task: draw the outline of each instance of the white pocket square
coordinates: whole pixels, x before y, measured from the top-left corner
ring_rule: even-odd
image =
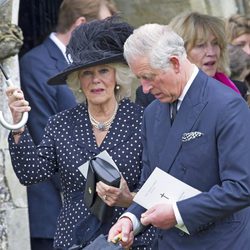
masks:
[[[186,142],[202,136],[204,135],[204,133],[197,131],[192,131],[194,132],[184,133],[183,132],[182,138],[182,142]]]

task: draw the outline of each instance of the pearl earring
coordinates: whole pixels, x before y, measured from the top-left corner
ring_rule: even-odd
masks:
[[[121,89],[120,88],[120,85],[116,85],[115,88],[117,90]]]

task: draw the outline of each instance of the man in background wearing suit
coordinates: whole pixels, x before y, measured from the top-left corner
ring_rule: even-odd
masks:
[[[122,245],[127,248],[133,240],[133,231],[137,229],[140,224],[147,225],[151,224],[157,228],[156,249],[198,250],[203,249],[249,249],[250,239],[250,169],[249,165],[250,159],[250,112],[244,99],[234,91],[206,75],[187,59],[183,40],[167,26],[155,24],[149,24],[136,29],[132,35],[126,40],[124,47],[124,54],[131,69],[141,82],[144,92],[153,94],[157,100],[153,101],[145,110],[142,131],[144,140],[143,165],[141,184],[145,182],[156,166],[180,180],[201,191],[198,195],[181,201],[157,204],[146,211],[134,202],[127,211],[110,230],[109,240],[113,239],[117,234],[122,233]],[[172,116],[173,104],[177,102],[177,111],[174,121]],[[185,233],[174,226],[184,226],[189,233]]]
[[[115,6],[111,0],[64,0],[60,7],[57,27],[57,31],[51,34],[44,42],[27,53],[20,59],[20,68],[21,86],[26,98],[29,102],[32,109],[29,114],[28,127],[31,135],[36,145],[40,142],[44,133],[44,129],[49,117],[59,112],[72,107],[76,105],[75,97],[66,85],[50,86],[47,84],[47,80],[61,71],[67,66],[67,58],[65,54],[66,46],[70,40],[72,31],[80,24],[96,19],[103,19],[117,12]],[[55,178],[53,181],[47,181],[27,187],[31,241],[31,250],[53,250],[53,239],[56,227],[56,222],[61,206],[61,199],[59,183]]]

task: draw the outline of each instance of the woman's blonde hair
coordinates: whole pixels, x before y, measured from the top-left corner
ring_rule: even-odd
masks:
[[[244,34],[250,34],[250,16],[248,16],[237,14],[235,14],[228,18],[226,24],[227,35],[227,39],[228,43],[232,43],[233,40],[240,36]]]
[[[115,95],[117,102],[118,102],[124,98],[128,98],[131,97],[131,88],[132,84],[135,79],[135,77],[132,73],[129,67],[124,63],[110,63],[109,66],[114,68],[115,70],[116,84],[115,91]],[[86,98],[81,90],[80,86],[79,73],[80,70],[75,71],[68,75],[67,80],[66,79],[67,84],[72,91],[75,96],[78,103],[86,102]]]
[[[226,37],[225,22],[221,19],[217,17],[199,13],[197,12],[184,12],[176,16],[170,21],[169,26],[178,34],[183,38],[187,52],[188,56],[189,51],[199,43],[207,41],[210,34],[213,34],[217,41],[220,48],[220,57],[218,63],[218,71],[226,73],[228,75],[230,74],[229,63],[227,49],[227,43],[225,37]]]

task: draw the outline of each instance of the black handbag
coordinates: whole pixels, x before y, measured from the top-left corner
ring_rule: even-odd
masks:
[[[82,249],[87,250],[120,250],[124,249],[118,244],[115,244],[111,242],[108,242],[105,236],[104,235],[100,235],[89,245],[86,247]]]
[[[88,246],[84,247],[80,245],[75,245],[69,248],[69,250],[121,250],[123,249],[119,244],[111,243],[113,242],[108,242],[106,238],[103,234],[101,234],[91,243]]]
[[[119,171],[112,165],[108,162],[98,157],[93,157],[89,162],[89,166],[88,170],[85,190],[84,195],[84,201],[87,207],[90,209],[91,213],[95,215],[101,222],[105,222],[111,218],[113,214],[114,208],[109,206],[97,195],[96,190],[96,184],[99,180],[110,186],[119,187],[120,183],[121,175]]]

